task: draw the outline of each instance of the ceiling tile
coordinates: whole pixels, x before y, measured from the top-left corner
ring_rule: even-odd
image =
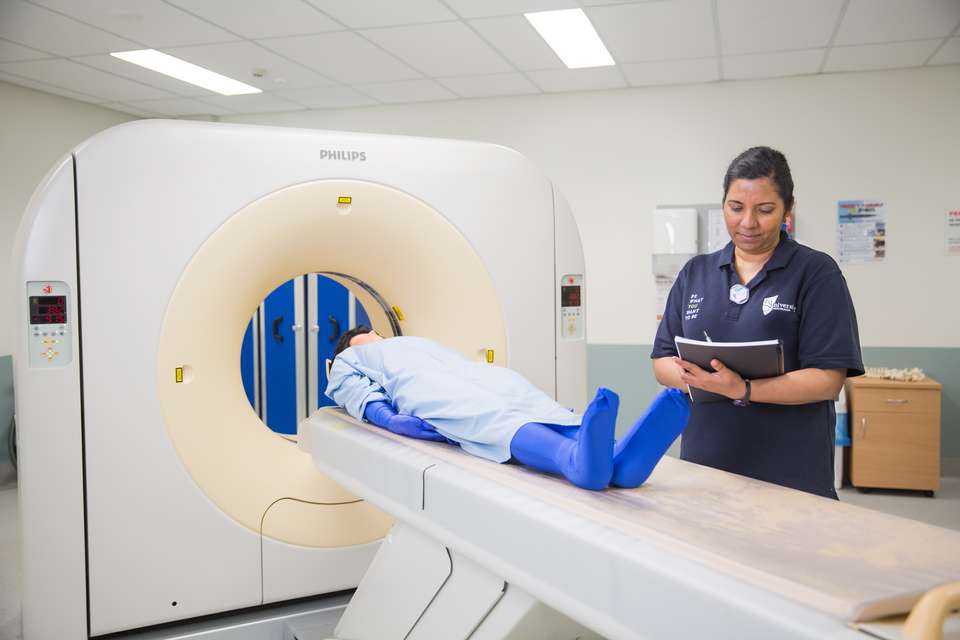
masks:
[[[704,59],[635,63],[629,63],[621,65],[628,82],[631,86],[640,86],[701,83],[716,81],[720,79],[718,62],[716,58],[702,58]]]
[[[835,72],[903,68],[921,66],[939,45],[942,40],[926,40],[883,44],[837,47],[831,49],[824,67],[824,72]]]
[[[931,60],[929,64],[937,65],[952,64],[960,64],[960,37],[954,37],[947,41],[943,46]]]
[[[545,70],[527,72],[527,76],[545,92],[557,92],[621,88],[627,85],[616,66],[598,68]]]
[[[214,104],[237,113],[262,113],[300,111],[305,109],[302,105],[292,102],[272,93],[230,96],[219,96],[204,98],[204,102]]]
[[[283,88],[300,88],[333,84],[329,79],[297,63],[287,59],[253,42],[243,41],[238,42],[171,48],[163,50],[167,53],[267,91]],[[261,78],[254,75],[255,71],[265,73]]]
[[[357,88],[373,97],[385,103],[402,103],[446,100],[455,99],[457,96],[446,89],[433,80],[424,79],[366,85]]]
[[[341,30],[342,26],[301,0],[271,0],[267,2],[239,2],[235,0],[167,0],[167,2],[218,25],[243,37],[252,39],[307,34]]]
[[[419,73],[388,53],[353,32],[336,32],[324,34],[271,39],[257,41],[264,46],[344,84],[356,84],[395,81],[422,77]]]
[[[13,42],[62,56],[72,56],[102,53],[140,48],[138,44],[103,31],[80,23],[72,19],[19,0],[0,0],[2,4],[2,19],[0,19],[0,36]]]
[[[307,0],[314,6],[345,25],[353,29],[380,27],[444,21],[457,18],[440,1],[436,0],[343,0]]]
[[[139,108],[120,102],[114,103],[105,103],[100,105],[100,106],[131,115],[133,115],[144,118],[152,118],[163,117],[163,114],[158,113]]]
[[[276,92],[281,96],[311,108],[319,109],[330,108],[344,108],[379,104],[379,102],[348,87],[337,86],[306,89],[288,90]]]
[[[847,45],[941,38],[952,32],[960,23],[960,3],[956,0],[851,0],[834,41],[834,45]]]
[[[122,60],[108,55],[72,57],[75,62],[91,67],[144,84],[164,90],[176,95],[191,97],[197,97],[217,95],[213,92]]]
[[[512,67],[492,48],[461,21],[426,25],[416,25],[364,31],[360,34],[370,39],[423,73],[433,77],[486,74],[513,71]]]
[[[7,62],[42,59],[54,57],[52,55],[11,42],[4,40],[0,40],[0,62]]]
[[[125,101],[129,106],[151,112],[173,117],[207,115],[229,115],[233,112],[216,105],[190,98],[170,98],[172,99],[137,101]]]
[[[0,81],[2,81],[32,89],[65,97],[84,102],[99,103],[104,101],[100,98],[78,92],[72,91],[27,78],[18,76],[0,71]]]
[[[713,13],[710,0],[676,0],[672,2],[653,2],[588,8],[587,13],[604,43],[618,63],[703,58],[716,55]]]
[[[0,64],[0,70],[19,75],[69,90],[99,97],[104,102],[123,102],[134,100],[170,97],[170,93],[151,87],[64,59],[34,61],[6,63]]]
[[[462,17],[468,18],[515,15],[522,15],[522,13],[575,8],[580,6],[576,0],[446,0],[447,5]]]
[[[506,16],[474,20],[470,22],[474,29],[518,68],[522,70],[557,69],[565,68],[564,64],[536,31],[524,16]]]
[[[721,43],[721,54],[726,55],[819,48],[825,47],[829,44],[843,5],[844,0],[805,0],[801,3],[794,0],[718,0],[717,8]]]
[[[460,97],[471,98],[516,95],[539,93],[541,91],[521,73],[505,73],[480,76],[445,78],[437,80]]]
[[[825,49],[814,49],[812,50],[751,54],[739,56],[726,56],[722,58],[723,72],[723,78],[731,80],[750,79],[811,74],[818,73],[824,55]]]
[[[230,33],[159,0],[125,0],[121,3],[116,0],[33,0],[34,2],[93,26],[97,27],[152,48],[231,41],[239,39]]]

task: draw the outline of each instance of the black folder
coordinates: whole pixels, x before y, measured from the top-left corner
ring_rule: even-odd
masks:
[[[779,339],[750,342],[715,342],[694,340],[675,336],[675,342],[680,358],[695,364],[709,372],[715,371],[709,362],[714,359],[719,360],[742,377],[751,380],[778,376],[784,374],[783,351],[782,343]],[[730,398],[690,386],[689,391],[692,402],[706,402],[731,401]]]

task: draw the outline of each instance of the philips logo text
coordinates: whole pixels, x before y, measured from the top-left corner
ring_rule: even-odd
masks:
[[[366,153],[362,151],[329,150],[324,149],[319,152],[319,158],[322,160],[326,159],[348,161],[358,161],[362,162],[366,161]]]

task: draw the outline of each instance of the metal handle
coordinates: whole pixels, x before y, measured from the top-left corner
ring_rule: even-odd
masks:
[[[891,404],[905,404],[909,402],[909,400],[905,399],[894,399],[888,398],[887,400],[886,398],[886,403]]]
[[[280,333],[280,325],[283,321],[283,316],[281,315],[273,319],[272,324],[272,336],[277,343],[284,343],[284,337]]]
[[[335,344],[340,336],[340,325],[338,320],[334,315],[330,314],[328,317],[328,320],[331,326],[331,334],[328,339],[329,343]]]
[[[861,425],[860,434],[861,438],[865,439],[866,437],[866,423],[867,419],[864,415],[861,419]]]
[[[295,324],[291,326],[291,331],[296,332],[301,331],[303,329],[303,325],[299,324]]]
[[[310,331],[313,333],[319,333],[319,325],[315,324],[313,324],[312,326],[311,324]]]

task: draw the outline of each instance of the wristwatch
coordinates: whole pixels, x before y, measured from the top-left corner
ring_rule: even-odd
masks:
[[[744,379],[745,387],[745,393],[743,397],[739,399],[733,400],[733,404],[740,407],[750,406],[751,382],[749,379]]]

